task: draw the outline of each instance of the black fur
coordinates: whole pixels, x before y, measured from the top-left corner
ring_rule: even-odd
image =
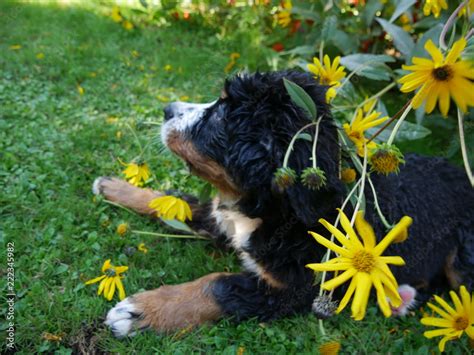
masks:
[[[333,222],[348,189],[338,179],[339,147],[336,128],[324,99],[326,88],[321,86],[308,74],[292,71],[238,76],[225,83],[227,98],[219,100],[187,134],[199,151],[222,165],[243,193],[237,205],[240,212],[250,217],[260,217],[264,222],[252,235],[245,251],[268,272],[288,287],[280,290],[271,287],[250,272],[223,277],[214,284],[213,293],[225,313],[240,319],[255,317],[265,320],[309,310],[317,288],[312,286],[314,274],[304,266],[308,263],[320,261],[325,250],[308,235],[307,231],[312,230],[324,235],[329,233],[316,221],[321,217]],[[414,222],[409,231],[407,242],[390,246],[387,253],[402,256],[408,264],[404,267],[394,267],[393,270],[400,284],[407,283],[429,293],[438,288],[446,287],[444,268],[448,255],[456,250],[455,266],[463,276],[462,282],[472,290],[474,285],[474,192],[463,172],[442,159],[407,155],[405,164],[398,175],[383,176],[371,174],[382,210],[390,223],[396,223],[404,215],[412,216]],[[283,85],[284,77],[300,85],[317,104],[318,114],[323,116],[317,150],[317,165],[326,172],[327,186],[317,191],[310,191],[299,182],[283,193],[272,185],[273,173],[280,167],[290,140],[299,129],[310,122],[309,117],[292,102]],[[299,174],[304,168],[310,166],[311,141],[297,140],[289,165]],[[374,227],[378,238],[384,237],[386,231],[374,209],[370,186],[366,186],[366,217]]]

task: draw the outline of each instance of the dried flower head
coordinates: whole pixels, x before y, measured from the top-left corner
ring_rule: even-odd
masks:
[[[387,175],[391,173],[399,173],[399,165],[405,163],[403,156],[399,149],[395,145],[382,144],[377,147],[373,152],[369,159],[370,165],[371,163],[372,170],[380,174]]]
[[[333,316],[338,306],[338,301],[333,301],[329,295],[323,294],[323,295],[316,297],[313,302],[312,306],[312,310],[318,319],[327,319]]]
[[[293,169],[286,167],[282,167],[277,170],[274,175],[274,182],[281,190],[285,190],[296,182],[297,177],[296,173]]]
[[[304,186],[312,190],[317,190],[324,186],[326,183],[326,177],[324,171],[317,167],[315,168],[306,168],[303,172],[301,176],[301,179]]]

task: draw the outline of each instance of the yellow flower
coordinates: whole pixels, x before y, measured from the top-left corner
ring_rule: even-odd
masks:
[[[126,223],[122,223],[118,225],[116,231],[120,236],[122,236],[126,234],[129,228],[128,224]]]
[[[120,13],[120,9],[116,6],[115,5],[112,9],[111,17],[114,22],[119,23],[123,20],[123,19]]]
[[[85,282],[86,285],[92,284],[101,281],[99,285],[98,291],[98,295],[102,294],[109,302],[113,298],[116,288],[119,293],[119,299],[122,300],[125,298],[125,291],[121,280],[122,276],[120,275],[128,270],[128,266],[112,266],[110,258],[103,263],[102,270],[103,275]]]
[[[122,23],[122,27],[128,31],[131,31],[134,27],[133,23],[128,20],[124,20]]]
[[[187,219],[192,220],[192,213],[189,204],[185,201],[179,198],[172,196],[162,196],[152,200],[149,204],[149,207],[157,211],[157,216],[166,219],[176,219],[183,222]]]
[[[170,71],[172,70],[172,66],[169,64],[167,64],[164,66],[164,70],[169,72]]]
[[[402,22],[402,27],[406,32],[410,32],[413,28],[411,24],[411,22],[409,17],[407,14],[403,14],[400,18],[401,24]]]
[[[357,212],[355,224],[359,237],[356,233],[346,215],[339,209],[342,226],[347,236],[324,219],[318,220],[328,231],[332,233],[342,246],[337,245],[317,233],[309,232],[319,243],[338,254],[339,256],[324,263],[318,263],[305,265],[315,271],[345,271],[331,280],[325,282],[322,286],[324,290],[332,290],[352,278],[351,282],[335,313],[338,313],[344,309],[354,294],[351,310],[354,320],[360,320],[364,318],[371,288],[375,287],[379,306],[385,316],[389,317],[392,313],[388,300],[393,306],[400,307],[402,300],[397,290],[398,284],[387,264],[401,266],[406,264],[400,256],[382,256],[382,254],[391,243],[402,241],[407,232],[407,228],[412,224],[412,219],[406,216],[402,218],[396,226],[377,244],[373,229],[364,218],[362,211]]]
[[[465,331],[469,339],[474,339],[474,293],[470,295],[465,286],[460,286],[460,293],[461,299],[454,291],[450,291],[451,298],[454,304],[454,308],[439,296],[434,296],[440,307],[428,302],[427,306],[442,317],[423,317],[420,322],[424,325],[438,327],[442,329],[430,330],[425,332],[424,336],[428,338],[443,336],[438,346],[440,351],[443,352],[447,341],[460,338]]]
[[[345,123],[343,127],[346,133],[349,138],[356,146],[358,155],[362,157],[364,156],[364,144],[367,144],[367,150],[369,156],[370,155],[370,151],[376,148],[376,143],[372,141],[368,144],[367,143],[368,139],[364,136],[365,131],[370,128],[377,126],[386,121],[389,118],[386,116],[380,118],[381,112],[373,112],[365,116],[363,109],[358,109],[354,120],[352,124]]]
[[[413,99],[412,103],[414,108],[420,107],[425,100],[426,104],[425,110],[428,113],[432,112],[435,107],[438,100],[440,110],[443,116],[447,116],[450,105],[450,98],[452,97],[457,105],[463,112],[467,112],[467,106],[474,106],[474,83],[470,80],[474,80],[474,69],[471,63],[463,60],[459,60],[462,52],[466,46],[466,39],[457,40],[445,58],[440,50],[429,39],[425,45],[425,49],[431,54],[432,59],[414,57],[413,60],[414,65],[408,66],[403,65],[403,69],[413,72],[406,75],[398,81],[403,84],[400,90],[405,93],[419,89]]]
[[[425,3],[423,7],[423,12],[425,16],[428,16],[432,13],[436,19],[439,17],[442,9],[446,10],[448,7],[446,0],[425,0]]]
[[[463,9],[458,13],[458,17],[462,16],[463,15],[467,15],[467,8],[469,8],[469,13],[472,14],[474,13],[474,0],[470,0],[468,4],[468,6],[463,7]]]
[[[277,23],[283,27],[287,27],[291,22],[292,21],[291,16],[292,2],[289,0],[285,0],[282,6],[283,8],[277,15]]]
[[[123,170],[123,174],[124,174],[128,182],[135,186],[142,186],[145,181],[150,177],[150,172],[147,163],[140,164],[134,163],[125,163],[121,162],[122,165],[126,166],[125,170]]]
[[[36,54],[36,58],[40,60],[44,59],[45,56],[44,53],[41,52]]]
[[[148,253],[148,250],[143,242],[138,245],[138,250],[144,253],[144,254]]]
[[[309,71],[315,75],[315,78],[319,80],[320,84],[332,87],[326,92],[326,101],[328,102],[336,96],[336,92],[335,87],[339,87],[341,85],[340,81],[346,76],[345,67],[343,66],[339,66],[341,56],[337,56],[332,63],[332,65],[328,55],[324,55],[323,62],[322,64],[319,59],[315,57],[313,59],[313,64],[308,64],[307,67]]]
[[[76,87],[77,90],[80,95],[83,95],[85,92],[85,90],[82,86],[78,84]]]
[[[319,348],[319,353],[322,355],[336,355],[339,353],[341,346],[342,345],[338,342],[336,341],[333,341],[322,344]]]
[[[351,183],[355,181],[356,176],[356,172],[354,169],[350,168],[346,168],[341,171],[341,180],[345,183]]]
[[[11,50],[20,50],[22,47],[22,45],[18,44],[14,44],[16,45],[12,45],[8,48]]]

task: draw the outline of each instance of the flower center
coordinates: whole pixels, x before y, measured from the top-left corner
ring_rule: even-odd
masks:
[[[432,71],[432,74],[435,79],[439,81],[447,81],[451,79],[453,75],[453,72],[450,66],[448,65],[444,65],[444,66],[437,68]]]
[[[464,330],[469,326],[469,322],[467,318],[465,317],[457,317],[454,321],[453,327],[458,330]]]
[[[363,250],[359,251],[357,251],[354,255],[352,259],[352,263],[354,267],[357,271],[362,272],[370,273],[374,267],[375,265],[375,261],[376,261],[373,255]]]
[[[111,268],[107,269],[106,268],[105,273],[107,277],[112,277],[116,276],[116,272],[115,269]]]

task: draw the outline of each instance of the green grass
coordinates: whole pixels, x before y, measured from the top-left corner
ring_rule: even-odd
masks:
[[[190,333],[161,336],[148,332],[131,339],[116,340],[102,324],[105,313],[114,304],[96,295],[96,286],[84,286],[84,281],[99,275],[102,263],[109,257],[117,265],[129,265],[124,282],[128,294],[160,286],[188,281],[214,271],[240,270],[235,256],[217,251],[207,242],[160,239],[129,234],[123,237],[115,233],[116,225],[127,221],[135,230],[164,231],[152,221],[113,207],[93,198],[90,185],[98,175],[119,175],[122,168],[117,159],[129,161],[138,156],[141,148],[156,177],[152,184],[156,188],[175,188],[195,192],[203,183],[187,174],[184,165],[161,148],[157,134],[164,104],[158,97],[174,100],[184,96],[196,101],[206,101],[219,93],[230,49],[237,45],[216,38],[212,32],[189,24],[174,24],[168,27],[143,29],[129,32],[97,12],[71,7],[5,4],[0,5],[0,202],[0,240],[3,247],[9,241],[15,241],[16,300],[16,345],[22,353],[40,352],[64,354],[72,352],[100,350],[115,353],[173,353],[182,354],[211,352],[234,354],[243,346],[245,353],[315,353],[318,346],[327,339],[320,334],[317,320],[311,315],[262,324],[252,320],[236,325],[227,320],[204,326]],[[436,348],[436,343],[423,338],[418,316],[401,319],[385,319],[372,306],[365,321],[360,323],[353,322],[347,313],[325,322],[328,337],[342,342],[344,353],[392,353],[425,354]],[[447,346],[454,353],[466,353],[466,341]],[[59,343],[42,339],[44,332],[63,336]],[[146,254],[137,251],[136,247],[143,241],[150,251]],[[1,307],[3,340],[6,309]],[[1,288],[5,291],[7,277],[2,277]],[[19,50],[10,49],[14,45],[22,45]],[[36,58],[39,53],[45,54],[43,59]],[[163,70],[168,63],[173,70]],[[82,96],[77,86],[84,88]]]

